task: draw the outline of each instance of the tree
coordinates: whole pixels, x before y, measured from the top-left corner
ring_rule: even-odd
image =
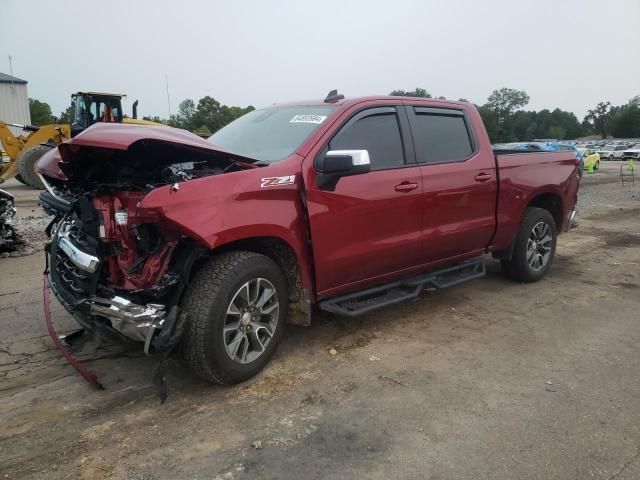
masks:
[[[608,124],[614,112],[612,110],[611,103],[608,101],[598,103],[594,109],[589,110],[585,118],[592,123],[595,130],[600,134],[603,139],[607,139]]]
[[[188,130],[195,130],[194,120],[194,116],[196,111],[196,106],[193,100],[189,99],[186,99],[179,103],[178,111],[177,115],[173,115],[170,121],[171,126]]]
[[[497,115],[491,109],[486,106],[482,106],[477,108],[478,109],[486,129],[491,142],[494,143],[498,143],[503,141],[500,136],[500,131],[497,119]]]
[[[395,90],[388,95],[393,96],[402,96],[415,97],[428,98],[432,98],[431,94],[425,89],[421,88],[417,88],[413,91]]]
[[[70,106],[64,111],[60,115],[57,121],[62,124],[70,124],[74,121],[75,117],[75,99],[72,99]]]
[[[631,103],[622,108],[614,114],[609,123],[611,132],[614,137],[623,138],[635,138],[640,137],[640,107],[630,102]]]
[[[525,106],[529,103],[530,97],[525,91],[521,91],[504,87],[499,90],[494,90],[488,98],[486,106],[496,113],[498,118],[498,122],[501,126],[507,118],[520,108]]]
[[[55,119],[52,114],[51,107],[46,103],[40,101],[36,99],[29,98],[29,105],[31,120],[32,124],[37,125],[44,125],[48,124],[55,123]]]

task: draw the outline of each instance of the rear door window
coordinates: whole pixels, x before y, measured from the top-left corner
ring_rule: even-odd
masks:
[[[440,163],[464,161],[473,153],[474,147],[467,121],[462,111],[433,108],[413,107],[413,114],[411,118],[411,123],[417,163]]]

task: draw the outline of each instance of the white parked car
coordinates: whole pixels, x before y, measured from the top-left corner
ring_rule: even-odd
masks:
[[[613,145],[611,144],[597,149],[598,154],[599,152],[601,160],[607,160],[622,159],[626,147],[621,145]]]
[[[625,159],[640,159],[640,144],[636,144],[624,150],[623,153],[622,158]]]

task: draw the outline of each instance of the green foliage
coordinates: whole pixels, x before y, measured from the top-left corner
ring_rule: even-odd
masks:
[[[486,106],[498,115],[498,123],[501,125],[518,109],[525,106],[529,103],[530,98],[526,92],[504,87],[499,90],[494,90],[488,98]]]
[[[598,103],[594,109],[589,110],[585,118],[593,124],[595,131],[599,133],[602,138],[607,138],[608,132],[608,125],[615,112],[613,110],[609,101]]]
[[[631,101],[628,105],[621,108],[614,114],[609,123],[611,131],[614,137],[623,138],[635,138],[640,137],[640,100],[637,104]]]
[[[52,114],[51,107],[46,103],[40,101],[36,99],[29,98],[29,106],[31,119],[31,123],[38,126],[55,123],[55,119]]]
[[[64,111],[62,112],[61,113],[58,119],[58,123],[63,124],[70,124],[73,122],[75,115],[75,99],[72,99],[70,106]]]
[[[249,106],[245,108],[234,106],[227,106],[221,104],[211,96],[205,96],[199,100],[197,106],[192,99],[185,99],[179,104],[178,113],[172,116],[168,123],[172,126],[189,130],[202,135],[211,134],[237,118],[253,110],[254,106]]]
[[[504,142],[500,133],[500,127],[498,124],[498,118],[496,113],[487,106],[485,105],[478,107],[478,109],[486,129],[489,137],[492,143],[497,143]]]
[[[388,95],[393,96],[402,96],[415,97],[428,98],[432,98],[431,94],[422,88],[417,88],[413,91],[395,90]]]
[[[584,134],[584,128],[573,113],[562,110],[558,108],[552,111],[545,109],[538,112],[519,110],[529,102],[529,97],[526,92],[507,88],[503,88],[493,92],[489,97],[487,103],[479,108],[480,113],[487,129],[490,138],[493,143],[501,143],[521,141],[530,141],[540,138],[551,138],[560,140],[578,138]]]

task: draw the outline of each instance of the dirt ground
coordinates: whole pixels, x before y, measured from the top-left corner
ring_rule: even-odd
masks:
[[[139,352],[91,338],[82,339],[73,350],[97,374],[107,389],[98,392],[83,381],[53,347],[45,329],[41,303],[42,253],[15,258],[0,258],[0,478],[221,479],[409,478],[448,479],[640,479],[640,186],[622,187],[618,182],[619,163],[612,161],[582,183],[578,229],[560,237],[556,261],[544,281],[528,285],[512,283],[502,277],[497,263],[489,259],[488,277],[451,289],[423,295],[420,300],[351,320],[317,312],[310,328],[290,326],[274,360],[258,378],[232,388],[208,385],[174,363],[169,372],[170,399],[160,406],[149,379],[153,361]],[[44,240],[38,229],[47,222],[34,204],[35,193],[13,182],[2,186],[17,195],[20,219],[16,222],[33,244]],[[52,300],[54,320],[60,333],[74,330],[75,322]]]

